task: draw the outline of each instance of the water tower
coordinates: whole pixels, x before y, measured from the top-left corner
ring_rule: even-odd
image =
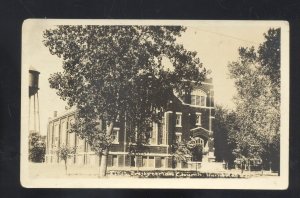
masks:
[[[39,106],[39,99],[38,95],[39,85],[39,76],[40,72],[35,69],[31,67],[30,66],[29,73],[29,132],[32,133],[40,133],[40,125]]]

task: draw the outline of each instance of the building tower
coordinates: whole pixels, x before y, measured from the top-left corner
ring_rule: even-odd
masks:
[[[40,72],[31,67],[30,66],[29,73],[29,130],[30,134],[33,133],[40,133],[40,125],[39,106],[39,99],[38,95],[39,85],[39,76]]]

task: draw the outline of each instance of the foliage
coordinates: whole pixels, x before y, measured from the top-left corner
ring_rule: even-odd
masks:
[[[75,148],[71,147],[73,148],[63,145],[57,149],[57,153],[60,159],[65,161],[66,162],[68,158],[72,157],[72,154],[73,156],[76,152],[76,148],[74,147]]]
[[[149,153],[149,148],[146,146],[147,145],[139,141],[136,142],[138,143],[129,143],[128,149],[129,151],[128,150],[129,155],[136,156],[141,156],[147,153]]]
[[[42,136],[37,133],[31,133],[29,136],[29,160],[33,162],[44,162],[45,158],[46,145],[45,142],[45,136]]]
[[[165,108],[172,95],[172,90],[181,90],[186,81],[194,81],[196,85],[201,83],[208,72],[197,57],[197,53],[186,50],[183,46],[176,43],[176,38],[181,36],[186,28],[179,26],[100,26],[86,25],[68,26],[64,25],[44,31],[44,45],[49,48],[51,54],[56,55],[63,59],[63,72],[52,74],[49,80],[51,88],[57,89],[57,94],[71,106],[75,105],[78,110],[75,123],[72,130],[91,143],[92,149],[103,152],[107,155],[109,148],[112,131],[118,117],[123,120],[126,112],[126,119],[131,121],[131,128],[140,133],[147,133],[151,127],[148,127],[157,116],[153,113],[158,109]],[[110,130],[99,127],[101,120],[106,120]],[[174,67],[168,70],[163,63],[166,58]]]
[[[239,129],[238,125],[237,124],[237,120],[235,111],[227,109],[222,106],[216,104],[215,115],[214,129],[215,151],[216,161],[224,161],[228,162],[230,166],[232,166],[235,158],[232,152],[233,150],[236,146],[234,136],[238,133]]]
[[[174,144],[172,145],[173,151],[174,162],[187,162],[191,160],[194,161],[202,161],[203,149],[203,145],[200,145],[202,144],[196,142],[196,140],[192,137],[191,136],[190,140],[186,140],[178,141]]]
[[[202,161],[203,149],[203,145],[199,144],[196,144],[192,149],[191,147],[192,161]]]
[[[68,158],[72,157],[76,152],[76,147],[71,147],[64,145],[63,145],[59,147],[56,152],[57,152],[57,154],[61,161],[62,160],[63,160],[65,164],[65,169],[67,173],[67,162]]]
[[[86,140],[89,145],[91,145],[91,149],[99,156],[101,156],[101,155],[105,149],[109,148],[109,147],[112,143],[114,140],[112,136],[107,135],[105,130],[100,128],[94,120],[90,120],[89,124],[84,123],[83,119],[81,119],[77,118],[75,123],[73,123],[69,131],[71,133],[77,133],[81,138]],[[84,131],[81,130],[88,130],[88,137],[87,139],[85,135],[84,137]],[[80,131],[77,130],[79,129]]]
[[[189,142],[185,140],[181,140],[183,141],[177,142],[173,145],[173,151],[174,149],[173,156],[175,161],[179,162],[181,161],[186,162],[191,158],[192,154],[190,149],[194,147],[193,146],[189,146]]]
[[[233,134],[232,138],[236,146],[234,153],[237,157],[255,158],[259,158],[263,159],[264,164],[268,164],[271,159],[271,156],[279,156],[279,146],[280,110],[280,88],[279,84],[280,80],[280,44],[280,29],[270,29],[267,34],[265,34],[266,41],[261,44],[257,52],[255,51],[254,47],[250,48],[240,48],[239,51],[240,56],[238,61],[229,64],[230,77],[235,80],[235,86],[237,90],[237,95],[235,99],[236,106],[237,124],[239,127],[239,131]],[[273,159],[273,163],[279,163],[279,159]]]
[[[270,28],[267,33],[264,34],[266,41],[259,46],[258,51],[258,60],[261,65],[260,69],[262,70],[263,74],[269,76],[271,81],[274,85],[274,88],[279,87],[280,87],[280,37],[281,33],[279,28],[276,29]]]

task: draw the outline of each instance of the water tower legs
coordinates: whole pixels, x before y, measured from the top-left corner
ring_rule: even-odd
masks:
[[[39,102],[38,91],[37,93],[29,97],[29,129],[30,133],[40,133],[40,123],[39,106]],[[33,110],[32,108],[33,105]]]
[[[39,86],[39,76],[40,72],[31,67],[29,70],[29,113],[29,133],[40,133],[40,124],[39,105],[39,99],[38,94]],[[32,100],[32,96],[33,98],[33,110],[31,106]],[[33,112],[33,116],[31,115]],[[38,129],[37,127],[38,124]],[[33,117],[33,121],[32,119]]]
[[[34,103],[34,130],[36,133],[36,103],[35,99],[36,95],[33,95]]]
[[[38,130],[40,133],[40,121],[39,108],[39,98],[38,91],[36,95],[37,95],[37,110],[38,124]]]

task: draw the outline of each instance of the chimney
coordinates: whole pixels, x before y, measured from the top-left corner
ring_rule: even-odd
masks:
[[[54,110],[53,116],[54,118],[57,117],[57,113],[59,112],[55,111]]]

